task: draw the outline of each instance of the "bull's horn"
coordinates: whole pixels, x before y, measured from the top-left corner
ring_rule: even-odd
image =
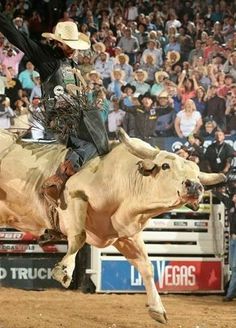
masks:
[[[121,128],[118,131],[118,136],[120,141],[125,144],[129,152],[138,157],[143,159],[147,158],[148,159],[154,159],[159,152],[160,152],[159,148],[155,148],[153,147],[149,144],[137,138],[130,138],[125,131]]]
[[[204,185],[212,185],[227,181],[226,180],[226,176],[222,173],[208,173],[200,172],[199,178],[201,183]]]

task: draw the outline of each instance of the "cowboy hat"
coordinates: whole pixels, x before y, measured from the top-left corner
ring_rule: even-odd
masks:
[[[76,23],[68,21],[69,22],[60,22],[56,25],[54,33],[42,33],[42,36],[45,38],[57,41],[67,45],[68,46],[73,49],[84,50],[90,48],[90,41],[88,36],[84,34],[79,32]]]
[[[138,73],[142,73],[143,75],[143,82],[147,80],[148,76],[148,73],[145,71],[141,69],[139,69],[134,72],[134,76],[135,80],[138,80],[137,75]]]
[[[121,56],[122,57],[125,58],[125,63],[128,64],[129,63],[129,59],[128,55],[127,55],[123,53],[120,54],[115,57],[117,63],[121,62],[120,61]]]
[[[156,61],[156,56],[154,54],[150,53],[146,53],[143,55],[143,59],[144,63],[147,63],[147,57],[152,57],[153,58],[153,62],[155,65]]]
[[[152,97],[151,93],[147,92],[143,94],[140,94],[138,97],[138,101],[141,103],[144,98],[150,98],[154,103],[155,100],[153,96]]]
[[[119,80],[124,80],[125,76],[125,72],[122,70],[118,68],[114,69],[111,71],[111,76],[112,80],[115,80],[115,73],[120,73],[120,77]]]
[[[105,44],[101,42],[96,42],[98,43],[93,44],[93,46],[92,46],[94,51],[98,53],[105,52],[106,48]]]
[[[167,78],[168,80],[169,76],[168,73],[164,71],[157,71],[155,74],[155,78],[157,83],[161,83],[160,82],[159,80],[160,76],[162,76],[166,79]]]
[[[95,77],[98,79],[100,79],[101,75],[100,77],[100,73],[95,70],[91,70],[90,72],[86,74],[86,80],[90,80],[90,78],[92,74],[97,76]]]
[[[171,65],[173,65],[177,63],[180,59],[180,53],[176,51],[169,51],[166,56],[168,63],[169,61]]]
[[[121,90],[124,94],[126,92],[126,88],[127,90],[128,88],[131,89],[133,93],[136,91],[136,87],[130,84],[130,83],[126,83],[128,84],[121,86]]]

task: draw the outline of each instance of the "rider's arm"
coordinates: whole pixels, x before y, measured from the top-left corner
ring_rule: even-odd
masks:
[[[57,65],[55,59],[52,55],[52,49],[48,46],[42,44],[30,39],[24,34],[17,30],[10,20],[3,15],[5,14],[0,13],[0,31],[8,40],[12,44],[21,50],[38,69],[43,76],[41,77],[48,77],[49,73],[54,71]]]

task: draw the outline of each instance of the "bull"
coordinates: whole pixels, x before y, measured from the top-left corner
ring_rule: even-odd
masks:
[[[67,181],[63,195],[57,208],[59,230],[68,240],[68,249],[66,254],[63,258],[53,269],[53,277],[66,288],[70,285],[75,265],[75,258],[77,251],[86,243],[101,248],[112,245],[140,272],[147,292],[147,302],[150,316],[157,321],[163,323],[167,323],[167,315],[155,285],[152,268],[141,234],[150,218],[187,204],[196,209],[204,192],[203,185],[211,185],[224,181],[226,177],[222,174],[210,174],[200,172],[197,165],[174,154],[154,148],[148,144],[138,139],[128,137],[124,131],[120,129],[120,137],[121,143],[115,145],[107,155],[90,160],[82,169]],[[0,143],[0,226],[8,226],[40,236],[44,233],[45,229],[54,230],[55,226],[39,194],[40,187],[45,178],[54,172],[66,156],[66,148],[58,144],[51,145],[31,144],[16,140],[11,133],[0,131]]]

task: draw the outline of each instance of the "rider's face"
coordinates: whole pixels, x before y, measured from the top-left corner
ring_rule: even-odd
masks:
[[[70,58],[74,54],[75,50],[71,48],[67,45],[63,43],[60,43],[59,41],[58,45],[59,49],[60,47],[63,52],[65,56],[66,57]]]

